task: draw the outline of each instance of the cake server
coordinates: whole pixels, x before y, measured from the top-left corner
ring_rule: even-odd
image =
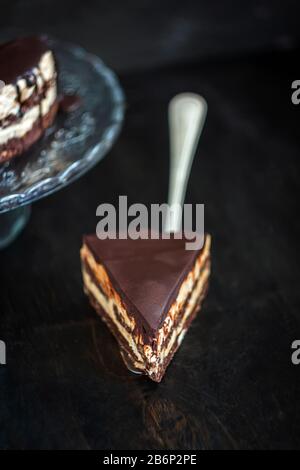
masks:
[[[192,93],[182,93],[177,95],[170,101],[168,115],[169,113],[170,149],[170,163],[169,184],[168,203],[173,209],[166,221],[165,232],[178,232],[181,228],[182,209],[184,202],[187,184],[196,149],[205,121],[207,113],[207,104],[205,100],[202,96]]]

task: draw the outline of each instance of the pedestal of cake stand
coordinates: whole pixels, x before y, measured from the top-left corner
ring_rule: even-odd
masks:
[[[31,205],[26,205],[4,213],[0,215],[0,250],[6,247],[16,239],[26,225],[29,219],[31,210]]]

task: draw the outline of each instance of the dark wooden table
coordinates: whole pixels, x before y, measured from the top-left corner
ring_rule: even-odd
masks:
[[[197,63],[193,65],[167,67],[120,74],[129,104],[123,133],[112,151],[94,170],[66,189],[34,205],[31,220],[21,237],[10,247],[0,253],[0,338],[7,343],[7,366],[0,366],[0,448],[143,449],[193,449],[300,448],[300,368],[291,363],[291,342],[300,338],[299,237],[300,108],[291,104],[291,82],[299,77],[299,51]],[[201,314],[194,323],[161,384],[132,375],[124,367],[114,340],[90,307],[82,291],[79,255],[82,233],[96,230],[96,206],[103,202],[117,203],[118,195],[127,194],[130,202],[162,202],[166,200],[168,169],[168,134],[166,109],[169,99],[178,92],[188,90],[203,93],[209,104],[208,119],[194,164],[187,195],[187,202],[205,202],[205,227],[213,236],[211,288]]]

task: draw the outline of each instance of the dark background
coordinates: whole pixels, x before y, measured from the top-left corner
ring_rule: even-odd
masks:
[[[105,160],[88,174],[68,188],[34,205],[30,223],[17,241],[0,254],[0,338],[7,342],[7,366],[0,366],[0,448],[143,449],[223,449],[300,448],[300,368],[291,364],[291,342],[300,338],[299,242],[300,230],[298,213],[299,199],[300,108],[291,103],[291,82],[299,78],[299,9],[297,1],[233,1],[227,2],[197,1],[47,1],[1,1],[0,30],[9,28],[15,35],[24,32],[45,32],[80,44],[99,55],[118,72],[127,97],[127,115],[121,137]],[[118,194],[127,194],[130,202],[162,202],[166,200],[168,173],[168,131],[166,110],[169,99],[180,91],[193,91],[205,95],[209,106],[208,117],[190,179],[186,202],[205,202],[206,229],[213,235],[213,270],[210,290],[200,316],[194,323],[161,384],[131,375],[123,366],[114,340],[90,307],[82,292],[79,257],[82,233],[96,230],[95,209],[102,202],[117,202]]]
[[[129,1],[113,0],[13,0],[1,0],[0,30],[10,28],[14,35],[22,34],[24,30],[30,32],[46,32],[59,38],[79,43],[90,51],[100,55],[114,70],[125,72],[157,66],[166,66],[174,63],[185,64],[209,57],[215,59],[234,55],[277,50],[289,50],[298,46],[300,37],[299,20],[299,2],[295,0],[252,0],[248,1],[184,0],[133,0]]]

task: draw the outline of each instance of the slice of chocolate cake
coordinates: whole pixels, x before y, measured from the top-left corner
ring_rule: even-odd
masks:
[[[53,122],[58,108],[57,95],[57,76],[54,57],[45,39],[38,37],[29,37],[9,42],[0,46],[0,162],[6,161],[17,155],[21,154],[40,138],[43,133]]]
[[[210,271],[210,236],[206,235],[203,249],[195,251],[189,251],[185,249],[186,240],[173,239],[123,240],[100,240],[94,235],[85,236],[81,253],[84,289],[92,305],[108,326],[118,341],[124,360],[129,369],[146,374],[153,380],[159,382],[162,378],[169,363],[181,343],[186,332],[200,307],[207,290]]]

